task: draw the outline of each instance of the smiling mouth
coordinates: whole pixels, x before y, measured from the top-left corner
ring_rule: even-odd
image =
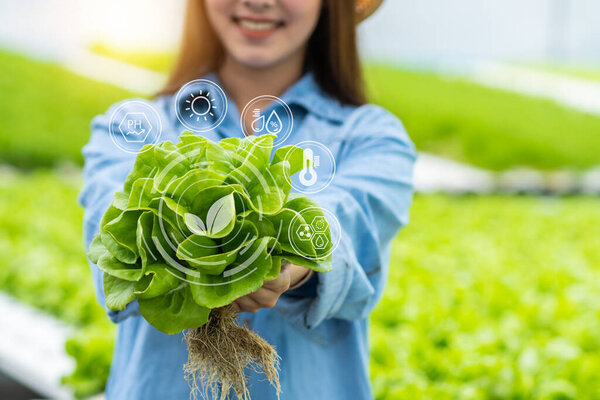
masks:
[[[284,21],[263,20],[238,17],[233,16],[232,19],[235,24],[248,36],[258,38],[267,36],[273,32],[277,29],[285,25]]]

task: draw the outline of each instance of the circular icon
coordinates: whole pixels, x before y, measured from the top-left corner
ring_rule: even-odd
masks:
[[[272,134],[277,135],[272,146],[279,146],[288,138],[292,131],[293,127],[293,115],[289,106],[282,100],[275,96],[267,95],[263,95],[255,98],[246,105],[241,113],[240,122],[242,130],[245,136],[253,135]],[[251,121],[250,127],[246,127],[245,122],[249,118]]]
[[[305,141],[294,145],[302,149],[302,169],[291,177],[285,177],[295,190],[301,193],[308,194],[318,193],[327,187],[332,181],[334,177],[336,169],[335,158],[329,149],[321,143],[313,141]],[[285,157],[286,159],[294,153],[288,152]]]
[[[204,79],[199,79],[186,83],[178,92],[175,99],[175,111],[178,119],[184,127],[195,132],[206,132],[215,128],[221,124],[225,117],[227,112],[228,104],[226,96],[222,89],[212,81]]]
[[[310,260],[317,261],[321,260],[329,256],[334,252],[341,240],[341,228],[337,217],[329,210],[316,207],[308,207],[295,214],[288,228],[288,235],[291,245],[295,252]],[[312,253],[313,249],[316,253],[316,255]]]
[[[111,139],[116,146],[127,153],[138,153],[145,144],[155,144],[159,141],[162,130],[162,125],[160,117],[157,111],[149,104],[143,101],[136,100],[124,102],[112,113],[109,124],[109,132]]]

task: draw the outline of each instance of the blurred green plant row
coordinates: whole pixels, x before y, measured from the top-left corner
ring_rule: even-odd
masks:
[[[411,222],[394,243],[389,282],[383,298],[370,319],[371,371],[377,399],[419,398],[442,399],[600,399],[600,272],[600,248],[596,245],[600,232],[600,206],[595,198],[567,198],[561,199],[493,196],[473,197],[455,197],[440,195],[418,195],[415,200]],[[2,177],[0,187],[0,218],[3,222],[0,239],[0,289],[79,328],[78,332],[68,345],[68,350],[77,360],[77,372],[66,380],[81,396],[102,390],[109,368],[115,331],[95,299],[89,271],[81,244],[82,210],[76,206],[78,180],[47,172]]]
[[[600,81],[600,68],[589,66],[580,66],[567,63],[543,63],[541,64],[526,65],[520,64],[515,64],[518,66],[522,66],[542,71],[569,77],[580,78],[595,81]]]
[[[30,174],[0,172],[0,290],[9,294],[20,300],[57,317],[76,328],[76,332],[67,345],[67,352],[77,360],[77,369],[72,376],[65,378],[65,382],[82,395],[102,391],[108,375],[114,338],[114,326],[108,319],[105,311],[96,301],[90,272],[85,258],[82,231],[83,210],[77,205],[76,198],[81,183],[78,175],[62,175],[55,172],[41,171]]]
[[[600,201],[594,197],[556,198],[495,196],[453,197],[441,196],[417,196],[411,213],[412,221],[394,243],[389,283],[383,298],[373,315],[371,327],[372,375],[378,399],[600,399],[600,299],[600,248],[597,244],[600,231]]]
[[[420,151],[431,152],[490,169],[503,169],[514,166],[529,166],[544,169],[569,168],[581,169],[600,165],[600,118],[560,106],[551,101],[488,88],[461,79],[451,79],[433,74],[412,72],[381,65],[371,65],[365,71],[371,100],[382,105],[400,117]],[[51,166],[63,161],[82,163],[80,150],[89,137],[89,125],[93,116],[106,111],[111,103],[133,96],[126,91],[80,77],[55,65],[31,61],[22,57],[0,52],[0,92],[12,95],[0,97],[0,120],[4,121],[0,133],[0,161],[28,168]],[[119,53],[97,44],[94,49],[102,54],[162,70],[169,65],[170,55],[128,54]]]

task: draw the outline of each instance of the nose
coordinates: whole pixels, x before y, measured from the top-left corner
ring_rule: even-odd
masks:
[[[272,7],[273,7],[276,0],[244,0],[242,4],[252,11],[257,12],[259,12],[267,10]]]

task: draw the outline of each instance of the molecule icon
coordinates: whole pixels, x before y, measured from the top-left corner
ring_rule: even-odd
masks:
[[[313,235],[313,231],[309,224],[303,224],[298,227],[296,233],[298,237],[300,241],[309,241],[311,240]]]

